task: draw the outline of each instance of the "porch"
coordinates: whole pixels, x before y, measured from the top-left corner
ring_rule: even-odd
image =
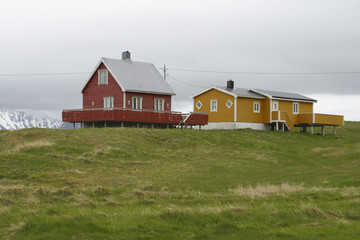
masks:
[[[309,127],[312,135],[314,132],[314,127],[321,127],[321,134],[325,136],[325,126],[332,126],[334,135],[336,135],[336,127],[344,125],[344,116],[338,115],[325,114],[313,113],[302,113],[296,114],[296,118],[291,118],[286,111],[272,111],[272,118],[271,122],[276,130],[282,128],[283,132],[285,129],[295,133],[295,127],[298,127],[302,129],[302,132],[307,132],[307,128]]]
[[[203,113],[192,113],[184,114],[180,112],[168,111],[139,110],[120,108],[113,108],[109,109],[105,108],[96,108],[92,109],[69,109],[63,110],[62,115],[63,122],[75,123],[80,123],[82,127],[133,127],[164,128],[171,128],[179,126],[193,126],[198,125],[200,126],[208,124],[208,115]]]

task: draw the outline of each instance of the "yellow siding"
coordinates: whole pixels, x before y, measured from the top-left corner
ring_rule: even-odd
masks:
[[[279,100],[279,110],[282,111],[286,111],[294,123],[295,125],[299,123],[298,114],[293,114],[293,103],[298,101],[287,101]],[[299,113],[312,113],[313,111],[313,103],[302,102],[298,102],[299,104]]]
[[[209,118],[209,122],[234,122],[234,104],[235,106],[234,97],[232,96],[224,93],[214,89],[212,89],[200,95],[195,97],[193,102],[194,106],[194,112],[197,112],[208,113]],[[210,109],[210,101],[213,100],[217,100],[218,103],[217,112],[211,112]],[[196,103],[200,100],[203,105],[199,110],[196,106]],[[229,109],[226,105],[226,103],[229,99],[233,103],[231,107]]]
[[[268,98],[267,97],[264,101],[264,105],[263,110],[264,108],[263,115],[263,123],[270,123],[270,112],[271,108],[270,99]]]
[[[299,114],[298,119],[299,120],[298,124],[312,124],[310,123],[327,125],[342,126],[344,123],[344,117],[340,115],[319,114],[318,113],[312,114],[308,114],[304,113],[306,114]],[[315,123],[314,121],[315,119]]]
[[[265,99],[261,99],[247,98],[239,97],[237,100],[237,121],[240,122],[258,123],[262,123],[266,122],[265,117],[269,115],[269,108],[265,106],[266,102]],[[254,110],[254,103],[256,102],[260,103],[260,113],[255,113]]]
[[[344,117],[340,115],[336,115],[320,114],[315,114],[315,123],[318,124],[331,125],[340,126],[344,125]]]

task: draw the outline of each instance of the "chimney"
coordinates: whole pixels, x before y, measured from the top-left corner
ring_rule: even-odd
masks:
[[[227,83],[227,88],[234,89],[234,81],[232,80],[228,80]]]
[[[122,51],[122,60],[131,60],[130,55],[132,54],[128,51],[124,51],[123,53]]]

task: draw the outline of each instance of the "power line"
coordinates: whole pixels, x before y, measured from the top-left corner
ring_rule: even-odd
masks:
[[[190,83],[176,78],[169,76],[167,77],[170,78],[176,81],[184,83],[192,86],[201,88],[205,88],[206,87],[202,86]]]
[[[65,72],[63,73],[16,73],[4,74],[0,74],[1,77],[5,76],[8,77],[25,76],[53,76],[70,75],[79,75],[90,74],[90,72],[69,72],[65,73]]]
[[[176,71],[190,72],[203,73],[207,73],[226,74],[235,74],[254,75],[333,75],[352,74],[360,74],[360,72],[311,72],[251,72],[231,71],[218,71],[206,70],[186,69],[181,69],[167,68],[167,70]]]

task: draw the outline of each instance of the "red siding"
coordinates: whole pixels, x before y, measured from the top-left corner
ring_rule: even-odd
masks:
[[[154,110],[155,108],[154,102],[155,98],[162,99],[164,99],[165,100],[164,105],[164,111],[171,111],[171,95],[164,95],[150,94],[140,93],[130,92],[126,92],[126,108],[132,108],[132,97],[141,97],[143,98],[142,105],[142,109],[147,110]],[[130,100],[130,105],[129,103]]]
[[[114,108],[123,108],[123,93],[120,87],[116,81],[113,77],[109,71],[108,80],[108,85],[98,85],[98,72],[96,71],[88,83],[83,92],[83,109],[94,108],[104,108],[104,102],[103,97],[114,97]],[[102,63],[98,69],[106,69],[105,65]],[[92,102],[95,102],[93,107]]]
[[[108,85],[98,85],[98,72],[96,71],[88,83],[83,91],[83,109],[96,108],[104,108],[104,97],[114,97],[114,108],[123,108],[123,93],[120,87],[114,78],[109,71],[108,80]],[[166,95],[150,94],[142,93],[126,92],[126,103],[125,108],[132,108],[132,97],[143,97],[143,104],[142,106],[144,110],[154,110],[154,102],[155,98],[163,99],[165,100],[164,107],[164,111],[171,111],[171,95]],[[105,65],[102,63],[98,69],[106,69]],[[94,105],[91,103],[94,102]]]

